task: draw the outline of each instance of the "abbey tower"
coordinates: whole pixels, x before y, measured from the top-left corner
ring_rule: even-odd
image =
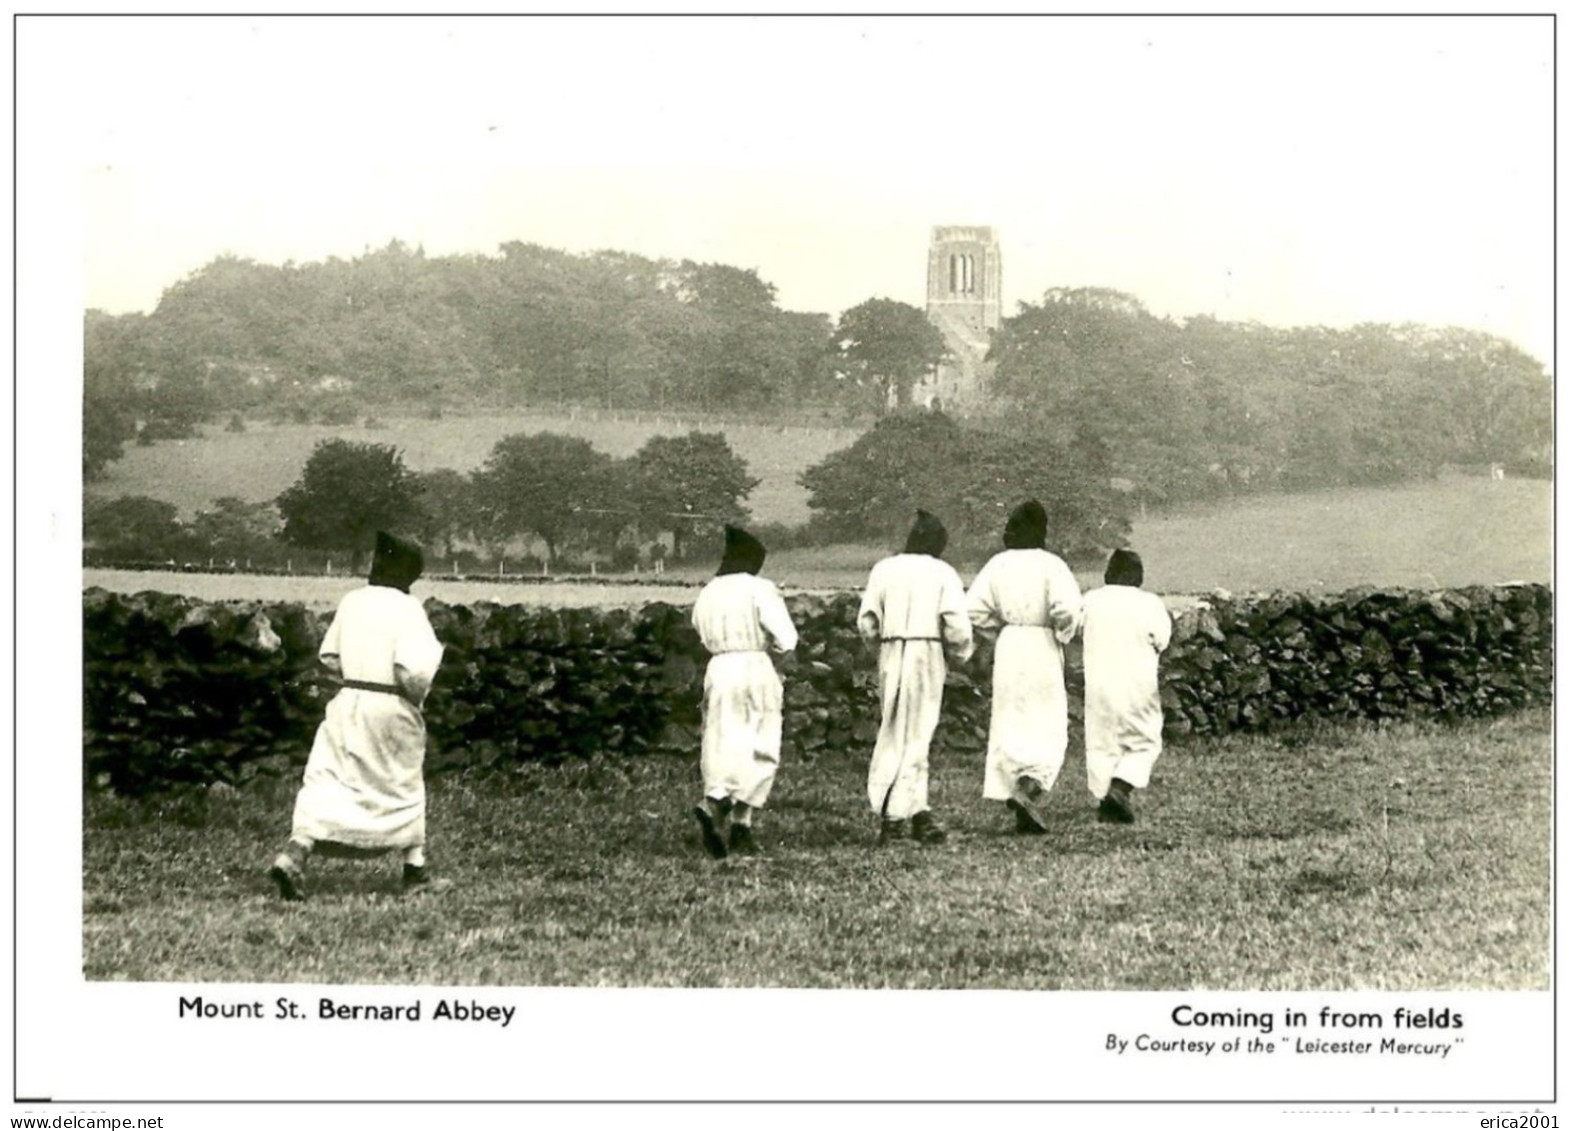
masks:
[[[996,233],[991,227],[957,226],[935,226],[929,251],[927,287],[927,315],[944,335],[951,357],[939,369],[934,380],[916,392],[929,405],[935,397],[944,408],[973,404],[982,398],[989,335],[1001,322],[1001,255]]]

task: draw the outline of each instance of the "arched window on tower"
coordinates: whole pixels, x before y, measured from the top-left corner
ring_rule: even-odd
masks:
[[[975,276],[974,255],[966,255],[966,294],[975,294]]]
[[[951,254],[949,262],[949,288],[950,294],[958,293],[960,284],[959,275],[959,256]]]

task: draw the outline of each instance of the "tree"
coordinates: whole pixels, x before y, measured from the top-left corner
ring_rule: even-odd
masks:
[[[119,556],[145,560],[162,560],[181,557],[190,547],[186,532],[179,520],[177,507],[172,503],[143,496],[120,496],[113,499],[91,502],[84,509],[84,541],[99,550]]]
[[[831,340],[831,345],[837,356],[858,375],[871,380],[882,393],[880,404],[886,404],[889,389],[894,391],[896,403],[902,408],[911,404],[913,387],[934,371],[945,355],[946,347],[942,332],[916,307],[889,299],[874,298],[842,313]]]
[[[353,555],[353,568],[358,570],[379,529],[395,533],[415,533],[420,519],[414,477],[404,464],[400,452],[391,446],[332,439],[318,443],[297,482],[276,499],[284,523],[281,536],[288,543],[311,549],[347,551]]]
[[[200,363],[173,363],[163,370],[151,385],[140,394],[138,403],[144,418],[141,435],[144,440],[178,439],[196,436],[198,425],[210,417],[217,406],[217,400]]]
[[[84,392],[82,468],[84,481],[94,481],[104,478],[108,464],[122,457],[125,443],[135,435],[135,419],[123,400],[100,389],[89,387]]]
[[[233,496],[225,496],[215,500],[211,509],[198,511],[189,526],[191,541],[211,556],[238,561],[263,555],[274,546],[279,527],[279,517],[274,501],[252,503]]]
[[[454,542],[458,539],[472,536],[477,525],[475,485],[469,476],[447,467],[416,475],[415,485],[421,514],[421,537],[432,547],[440,546],[443,557],[450,560],[454,553]]]
[[[84,321],[83,473],[85,482],[102,478],[109,463],[122,457],[125,443],[136,435],[133,381],[138,362],[138,336],[142,322],[140,314],[114,317],[97,310],[89,310]]]
[[[940,510],[957,481],[963,481],[966,443],[958,424],[942,413],[896,415],[884,418],[848,448],[833,453],[803,473],[799,481],[809,492],[809,508],[815,513],[811,523],[828,539],[856,539],[891,537],[907,526],[915,509]]]
[[[626,519],[611,514],[613,461],[582,439],[548,432],[507,436],[498,442],[473,480],[479,524],[492,536],[506,537],[533,534],[545,541],[548,558],[554,560],[565,541]]]
[[[748,512],[741,502],[760,481],[749,474],[746,462],[735,454],[722,434],[695,431],[680,437],[654,436],[630,460],[629,475],[638,513],[654,529],[673,532],[675,558],[682,559],[688,548],[688,536],[697,528],[746,520]]]

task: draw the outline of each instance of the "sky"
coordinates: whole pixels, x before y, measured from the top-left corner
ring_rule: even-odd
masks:
[[[21,29],[19,79],[43,98],[53,154],[80,182],[84,304],[117,313],[153,309],[164,289],[222,252],[272,263],[352,256],[396,238],[436,254],[489,253],[511,239],[580,251],[604,248],[749,266],[777,288],[782,307],[836,314],[872,296],[922,303],[930,228],[940,224],[991,224],[1001,238],[1005,313],[1057,286],[1108,286],[1135,294],[1155,313],[1291,325],[1413,321],[1473,328],[1507,337],[1549,365],[1553,343],[1552,22],[1528,18],[1031,18],[165,19],[42,21]]]

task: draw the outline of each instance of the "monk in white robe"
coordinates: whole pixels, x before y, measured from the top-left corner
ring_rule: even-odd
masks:
[[[901,838],[907,831],[921,843],[940,843],[946,834],[928,809],[928,780],[930,745],[940,717],[948,659],[961,663],[973,653],[973,637],[962,583],[956,571],[939,557],[946,545],[946,530],[936,518],[921,510],[903,552],[880,561],[872,569],[858,614],[858,628],[864,640],[878,647],[882,719],[868,774],[868,800],[881,819],[880,844]]]
[[[768,799],[779,767],[783,716],[783,686],[769,653],[789,653],[797,646],[797,632],[776,585],[758,576],[767,552],[757,539],[739,528],[727,526],[725,551],[717,574],[699,593],[691,619],[711,657],[705,674],[701,758],[704,797],[695,809],[706,850],[718,860],[729,853],[752,854],[760,851],[753,830],[753,816]]]
[[[1062,559],[1044,548],[1048,519],[1039,501],[1031,500],[1014,509],[1004,530],[1004,550],[991,558],[974,579],[968,594],[969,614],[976,628],[1000,630],[995,650],[991,709],[983,797],[1007,803],[1014,813],[1018,832],[1045,832],[1044,804],[1064,764],[1068,741],[1068,709],[1064,678],[1063,648],[1080,629],[1082,596],[1072,571]]]
[[[1172,622],[1162,599],[1141,589],[1143,570],[1139,555],[1121,549],[1113,553],[1105,573],[1105,585],[1088,593],[1085,598],[1084,653],[1086,688],[1086,761],[1089,790],[1099,802],[1099,820],[1124,824],[1133,822],[1132,791],[1148,786],[1154,764],[1162,751],[1163,716],[1158,687],[1159,656],[1170,643]]]
[[[285,900],[304,899],[304,870],[310,854],[358,857],[399,850],[403,857],[406,890],[426,884],[426,802],[423,770],[427,736],[421,709],[443,654],[420,601],[407,592],[424,565],[418,547],[379,533],[368,585],[344,596],[320,647],[319,658],[342,682],[315,737],[296,802],[289,844],[268,870]]]

